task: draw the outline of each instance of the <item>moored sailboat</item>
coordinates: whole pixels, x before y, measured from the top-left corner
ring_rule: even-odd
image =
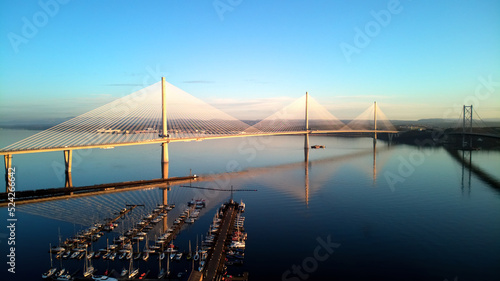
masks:
[[[50,250],[49,249],[50,263],[50,269],[46,272],[42,274],[42,278],[45,279],[51,277],[57,270],[57,268],[53,267],[52,255],[52,251]],[[52,249],[51,245],[49,244],[50,249]]]

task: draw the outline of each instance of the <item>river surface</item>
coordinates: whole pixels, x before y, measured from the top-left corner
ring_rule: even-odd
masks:
[[[379,140],[375,148],[372,139],[311,136],[310,143],[325,145],[326,149],[311,149],[306,156],[303,136],[275,136],[216,140],[169,144],[169,177],[185,176],[192,172],[207,180],[194,181],[191,186],[258,190],[234,192],[234,200],[246,202],[245,229],[248,235],[243,266],[229,268],[230,273],[248,272],[252,280],[500,280],[500,191],[470,171],[442,148],[421,148],[405,145],[391,145]],[[96,222],[112,216],[127,204],[142,204],[120,221],[119,227],[92,245],[93,249],[106,248],[107,242],[120,235],[163,200],[163,189],[149,188],[124,192],[16,206],[14,235],[7,227],[8,208],[2,208],[3,226],[0,232],[1,257],[0,280],[41,280],[41,274],[50,267],[49,244],[54,245]],[[157,178],[161,177],[160,144],[74,151],[72,181],[75,186]],[[178,206],[166,217],[169,226],[192,198],[205,198],[207,205],[196,222],[186,227],[174,242],[181,250],[194,249],[201,235],[206,235],[216,209],[230,198],[230,192],[172,186],[167,201]],[[22,190],[63,187],[65,182],[63,152],[14,155],[16,191]],[[500,181],[500,152],[472,151],[472,163],[495,180]],[[2,129],[0,133],[0,148],[33,134],[37,131]],[[106,269],[120,271],[130,263],[118,259],[113,262],[98,260],[92,262],[101,275]],[[150,271],[150,276],[156,276],[159,264],[155,255],[147,262],[140,261],[134,264],[141,272]],[[66,268],[72,272],[83,269],[83,260],[54,260],[54,266]],[[15,274],[8,272],[7,256],[11,246],[15,251]],[[171,262],[170,266],[174,275],[184,270],[186,263]],[[163,231],[159,225],[148,234],[149,244]],[[12,234],[15,238],[15,245],[7,245]],[[5,182],[1,181],[0,188],[5,191]],[[135,247],[144,248],[145,241]]]

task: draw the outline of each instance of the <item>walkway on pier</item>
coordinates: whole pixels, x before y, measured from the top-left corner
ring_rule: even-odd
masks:
[[[235,204],[230,203],[227,208],[222,222],[221,223],[222,227],[221,228],[211,256],[208,262],[203,280],[211,281],[216,280],[217,275],[220,268],[224,261],[224,257],[223,253],[228,235],[230,231],[230,226],[231,226],[236,214],[235,208]]]

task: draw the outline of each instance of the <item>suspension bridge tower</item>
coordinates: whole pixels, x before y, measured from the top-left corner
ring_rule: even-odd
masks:
[[[473,107],[472,105],[468,106],[464,105],[463,108],[463,114],[462,135],[462,148],[464,149],[468,149],[472,148],[472,134],[471,136],[472,131],[473,111]]]

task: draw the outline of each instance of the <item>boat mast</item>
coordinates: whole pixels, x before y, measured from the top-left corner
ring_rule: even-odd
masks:
[[[51,243],[49,243],[49,249],[50,263],[50,268],[54,267],[53,266],[52,255],[52,250]]]

